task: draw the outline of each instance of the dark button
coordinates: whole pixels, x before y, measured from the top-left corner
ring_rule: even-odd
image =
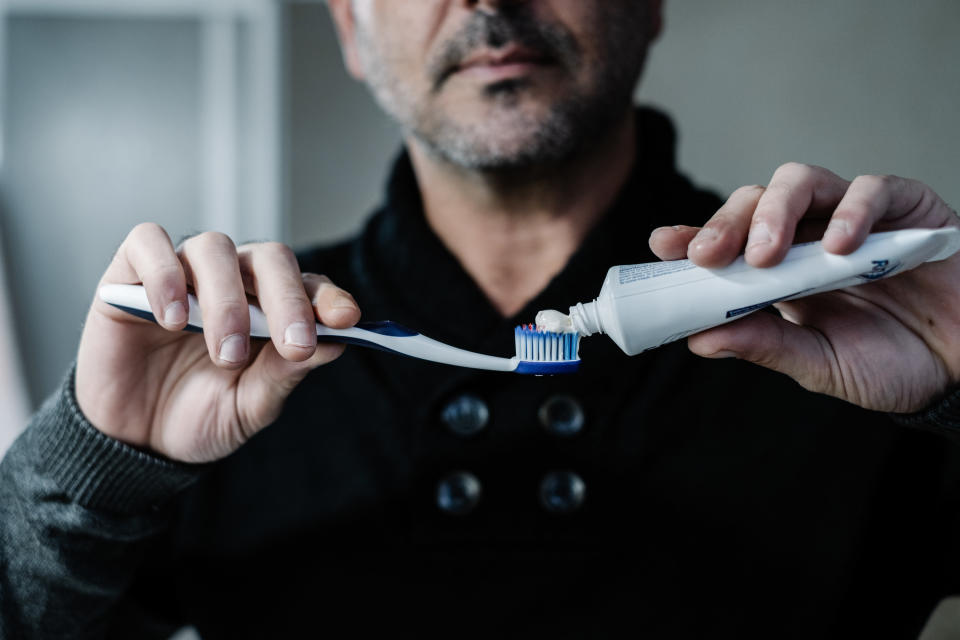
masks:
[[[468,394],[462,394],[451,400],[443,409],[441,413],[441,419],[450,431],[457,435],[464,437],[474,436],[485,429],[489,421],[489,410],[485,402],[476,395]]]
[[[562,437],[571,437],[582,431],[585,423],[585,415],[582,407],[576,399],[567,395],[556,395],[548,398],[539,409],[538,416],[541,425],[551,434]]]
[[[455,515],[464,515],[470,513],[476,506],[480,499],[482,491],[481,485],[477,477],[471,473],[462,471],[453,473],[445,477],[438,483],[436,495],[437,506],[444,512]]]
[[[560,471],[546,474],[540,484],[539,497],[544,509],[551,513],[564,514],[571,513],[580,508],[585,499],[586,487],[582,478],[575,473],[568,471]]]

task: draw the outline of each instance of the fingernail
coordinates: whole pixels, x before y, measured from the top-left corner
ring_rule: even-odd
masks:
[[[186,321],[187,317],[187,313],[185,307],[182,302],[178,301],[168,304],[164,311],[164,322],[169,325],[178,325]]]
[[[306,323],[302,322],[296,322],[288,326],[285,331],[284,338],[284,344],[299,347],[312,347],[312,335]]]
[[[246,354],[247,341],[243,335],[239,334],[233,334],[223,339],[220,344],[219,351],[219,357],[222,361],[233,364],[243,362],[245,358]]]
[[[338,295],[333,301],[331,307],[337,309],[356,309],[356,304],[353,300],[348,297],[343,295]]]
[[[772,241],[772,237],[770,233],[769,229],[765,223],[758,223],[751,228],[749,234],[748,247],[758,245],[768,244]]]

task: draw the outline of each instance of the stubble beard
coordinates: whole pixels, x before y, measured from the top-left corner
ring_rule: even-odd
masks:
[[[416,140],[432,155],[463,170],[496,173],[545,168],[561,164],[590,146],[621,122],[631,107],[633,91],[644,63],[647,44],[641,36],[646,16],[637,14],[636,3],[629,1],[601,5],[599,19],[606,25],[600,57],[588,74],[589,86],[556,99],[544,109],[525,104],[525,92],[535,90],[528,79],[510,80],[486,86],[476,100],[482,101],[486,116],[470,122],[459,120],[450,111],[437,107],[447,79],[443,70],[479,46],[497,47],[512,41],[546,51],[565,73],[576,75],[585,63],[582,53],[571,36],[557,26],[537,24],[523,13],[479,17],[444,46],[431,62],[429,73],[435,84],[430,92],[418,96],[391,69],[389,53],[379,50],[378,42],[360,27],[359,35],[368,84],[381,107],[401,126],[403,132]]]

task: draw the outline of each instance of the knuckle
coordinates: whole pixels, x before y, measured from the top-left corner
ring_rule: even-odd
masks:
[[[235,252],[236,248],[235,245],[230,237],[224,233],[215,231],[203,233],[200,237],[212,245],[225,248],[228,247]]]
[[[810,166],[799,162],[791,161],[780,165],[776,170],[774,175],[783,174],[794,175],[806,173],[810,168]]]
[[[738,188],[730,195],[733,196],[752,196],[758,193],[761,193],[765,191],[766,187],[758,184],[752,185],[745,185]]]
[[[294,252],[286,244],[271,241],[261,243],[244,245],[236,250],[242,271],[246,272],[265,271],[275,272],[277,268],[290,270],[290,272],[284,272],[284,275],[293,277],[299,270]]]
[[[830,172],[819,166],[796,162],[789,162],[780,166],[774,174],[774,178],[780,180],[785,180],[797,183],[807,183],[816,182]]]
[[[183,277],[183,272],[179,262],[166,262],[155,267],[147,277],[160,283],[174,283],[178,284]]]
[[[873,190],[886,190],[891,188],[894,181],[894,177],[889,175],[876,175],[870,174],[868,175],[861,175],[856,177],[853,182],[859,187],[864,187]]]
[[[162,226],[154,222],[143,222],[134,226],[129,235],[134,237],[149,236],[160,234],[166,234],[166,232]]]
[[[132,228],[126,237],[123,244],[127,246],[149,246],[156,243],[157,239],[170,237],[162,226],[154,222],[144,222],[138,224]]]
[[[269,241],[261,244],[262,250],[267,253],[278,255],[286,258],[295,256],[291,248],[282,242],[274,241]]]
[[[187,240],[187,244],[197,247],[203,250],[229,251],[235,254],[236,248],[231,238],[222,232],[212,231],[208,231],[202,233]]]
[[[238,254],[248,256],[255,256],[259,259],[265,257],[274,257],[278,256],[286,260],[294,257],[294,253],[288,246],[283,243],[275,241],[266,241],[261,242],[245,244],[237,248]]]
[[[796,189],[797,181],[783,176],[775,176],[764,192],[769,196],[763,199],[761,204],[769,204],[772,198],[782,198],[790,195]]]

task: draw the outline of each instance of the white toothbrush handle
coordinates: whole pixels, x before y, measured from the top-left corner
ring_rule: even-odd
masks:
[[[317,338],[379,348],[426,360],[463,367],[502,371],[512,371],[517,368],[518,359],[496,357],[463,350],[432,339],[417,333],[410,332],[392,323],[372,323],[372,329],[357,327],[345,329],[335,329],[316,323]],[[110,284],[100,288],[99,296],[105,302],[141,317],[155,320],[143,285]],[[251,337],[270,339],[271,335],[265,313],[256,305],[249,305]],[[199,331],[203,329],[202,318],[198,301],[193,294],[188,294],[188,328]]]
[[[463,367],[502,371],[511,371],[516,368],[517,360],[480,354],[457,348],[430,338],[418,333],[411,333],[403,335],[392,335],[360,327],[353,327],[345,329],[334,329],[317,322],[315,330],[319,339],[326,338],[363,346],[373,346],[425,360]],[[250,305],[251,336],[266,338],[270,337],[266,316],[260,308]],[[391,323],[384,323],[388,328],[398,326]],[[194,304],[191,300],[191,311]]]

